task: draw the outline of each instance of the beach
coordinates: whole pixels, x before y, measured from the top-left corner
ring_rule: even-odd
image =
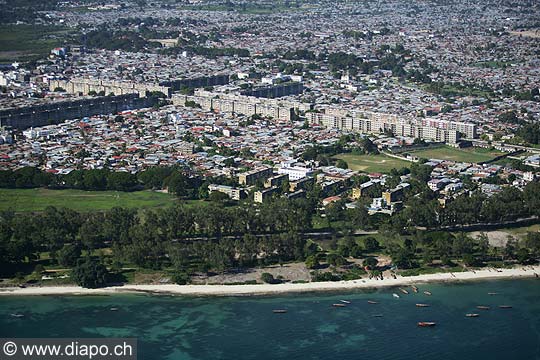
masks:
[[[451,273],[444,273],[428,274],[415,276],[379,279],[362,279],[346,281],[327,282],[267,284],[239,285],[175,285],[171,284],[151,285],[132,285],[116,286],[94,289],[88,289],[76,286],[57,286],[27,287],[23,288],[15,287],[0,288],[0,295],[14,295],[18,296],[41,295],[100,295],[124,293],[142,293],[172,295],[226,296],[241,296],[326,291],[342,291],[366,288],[377,288],[409,285],[427,283],[438,283],[498,279],[527,278],[534,277],[540,273],[540,266],[529,266],[509,269],[492,269]]]

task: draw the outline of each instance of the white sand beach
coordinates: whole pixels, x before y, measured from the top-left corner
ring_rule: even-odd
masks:
[[[407,277],[387,278],[382,280],[370,279],[361,279],[348,281],[330,282],[267,284],[245,285],[130,285],[118,286],[96,289],[87,289],[75,286],[28,287],[24,288],[12,287],[0,288],[0,295],[15,295],[19,296],[36,295],[100,295],[124,293],[142,293],[180,295],[216,296],[266,295],[270,294],[327,291],[343,291],[355,289],[389,287],[438,282],[452,282],[497,279],[528,278],[540,275],[540,266],[528,266],[509,269],[493,269],[452,273],[439,273]]]

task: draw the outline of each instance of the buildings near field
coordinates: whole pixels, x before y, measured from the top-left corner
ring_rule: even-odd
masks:
[[[173,104],[183,106],[191,102],[201,107],[202,110],[235,114],[240,114],[250,116],[255,115],[272,118],[278,120],[290,121],[301,112],[309,110],[312,105],[295,101],[279,99],[262,98],[237,94],[230,94],[218,92],[206,91],[202,89],[197,89],[192,96],[176,94],[172,97]]]
[[[433,168],[427,185],[437,196],[443,206],[470,188],[462,179],[466,176],[488,196],[507,186],[521,187],[538,177],[532,170],[524,172],[511,167],[514,159],[539,169],[540,159],[533,148],[509,144],[520,140],[514,136],[523,122],[540,122],[540,103],[538,93],[540,60],[525,33],[513,34],[515,28],[534,28],[538,16],[507,15],[506,2],[474,7],[462,0],[443,7],[423,3],[420,10],[430,16],[409,16],[418,10],[418,3],[390,0],[369,8],[362,2],[313,2],[294,11],[276,11],[267,15],[213,11],[187,11],[188,17],[172,18],[170,7],[123,6],[113,11],[72,11],[69,2],[60,2],[58,10],[43,12],[38,22],[56,26],[60,20],[86,33],[100,25],[118,33],[141,35],[141,22],[127,19],[151,19],[147,26],[157,33],[179,33],[172,39],[155,39],[169,48],[132,44],[127,50],[108,50],[87,41],[84,45],[55,48],[34,64],[0,64],[0,169],[14,170],[33,165],[51,173],[66,174],[76,169],[104,169],[137,173],[153,166],[176,166],[204,177],[238,179],[238,186],[210,185],[208,191],[223,193],[235,201],[253,193],[253,199],[260,203],[276,196],[303,197],[316,185],[327,202],[347,199],[347,207],[358,206],[370,198],[370,213],[398,211],[409,179],[402,175],[398,188],[387,185],[388,176],[335,168],[321,161],[304,164],[299,158],[310,146],[333,146],[350,133],[367,134],[380,151],[413,162],[420,160],[406,152],[425,146],[414,139],[496,149],[512,153],[512,161],[477,164],[431,159],[425,165]],[[361,136],[350,136],[344,150],[356,150],[365,145]],[[474,23],[463,19],[464,12],[475,18]],[[503,121],[511,111],[515,113],[511,121]],[[199,6],[195,0],[181,6]],[[381,23],[381,16],[396,20]],[[358,180],[366,176],[370,179],[359,185]],[[363,173],[353,182],[350,176]],[[395,66],[383,66],[390,59]],[[150,97],[162,93],[165,99]]]
[[[289,181],[296,181],[310,176],[314,174],[313,168],[303,163],[300,163],[292,160],[290,161],[286,161],[281,163],[281,165],[278,169],[278,173],[281,174],[288,175]]]
[[[211,185],[208,185],[208,189],[209,193],[216,192],[220,192],[225,194],[230,198],[233,200],[241,200],[239,199],[245,198],[246,195],[244,189],[235,188],[230,186],[213,184],[209,184]]]
[[[238,181],[240,185],[253,185],[259,180],[265,180],[273,175],[273,169],[269,167],[262,168],[258,168],[242,173],[238,174]]]
[[[396,136],[417,138],[425,140],[455,144],[462,137],[471,139],[476,137],[476,125],[472,123],[457,122],[437,119],[421,119],[403,118],[397,115],[365,111],[354,111],[350,112],[328,111],[322,112],[310,112],[306,113],[306,117],[311,124],[321,125],[328,128],[333,128],[354,131],[371,134],[378,134],[387,133]]]
[[[279,174],[281,175],[276,175],[271,177],[267,179],[266,180],[264,184],[265,188],[269,188],[273,187],[280,186],[286,182],[287,181],[289,181],[289,176],[285,174]]]
[[[254,192],[254,202],[258,203],[262,203],[269,198],[279,193],[279,188],[277,187],[266,188],[268,189],[259,190]]]
[[[123,81],[113,81],[88,78],[73,78],[69,79],[53,79],[49,80],[49,88],[52,92],[56,89],[62,89],[71,94],[88,95],[93,92],[96,93],[101,93],[104,95],[115,94],[113,95],[136,94],[140,97],[146,97],[147,93],[156,92],[163,93],[166,97],[171,97],[171,88],[167,86],[163,86],[158,84],[148,83],[143,83]]]

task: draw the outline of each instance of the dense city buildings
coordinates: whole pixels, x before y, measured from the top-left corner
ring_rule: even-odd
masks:
[[[278,288],[301,290],[412,284],[411,276],[418,281],[478,278],[477,271],[487,277],[537,274],[540,251],[540,2],[531,0],[431,1],[229,0],[0,0],[0,277],[0,287],[30,286],[38,294],[43,284],[91,287],[126,284],[148,291],[170,289],[185,294],[189,282],[201,287],[201,294],[231,294],[225,283],[241,295],[245,285],[266,291]],[[343,299],[332,307],[346,307],[350,301]],[[355,357],[335,351],[334,358]],[[389,295],[394,300],[414,292]]]

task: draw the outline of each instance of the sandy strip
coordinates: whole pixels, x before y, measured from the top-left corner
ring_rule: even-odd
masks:
[[[15,295],[19,296],[36,295],[100,295],[124,293],[142,293],[180,295],[229,296],[252,295],[261,295],[287,293],[326,291],[343,291],[355,289],[400,286],[427,283],[437,283],[497,279],[526,278],[534,277],[540,273],[540,265],[509,269],[495,269],[453,273],[439,273],[407,277],[389,278],[383,280],[367,279],[333,282],[318,282],[299,284],[286,283],[282,284],[230,285],[131,285],[119,286],[96,289],[87,289],[75,286],[61,286],[14,288],[0,288],[0,295]]]

